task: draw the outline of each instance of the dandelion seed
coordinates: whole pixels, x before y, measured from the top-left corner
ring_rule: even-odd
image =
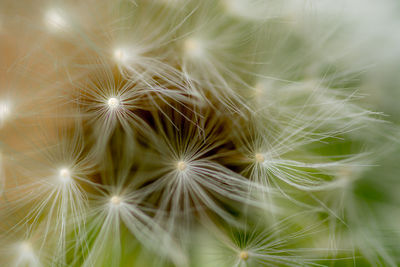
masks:
[[[118,48],[116,49],[115,49],[113,54],[115,61],[119,62],[120,63],[125,63],[127,62],[129,58],[129,53],[125,50],[127,49]]]
[[[177,164],[177,169],[180,171],[184,171],[187,167],[187,166],[186,162],[182,161],[179,161]]]
[[[11,112],[9,104],[5,103],[0,103],[0,120],[2,120],[6,118],[10,113]]]
[[[102,205],[94,208],[94,217],[90,221],[91,227],[98,230],[93,246],[84,262],[81,266],[93,267],[93,263],[101,263],[107,260],[107,256],[111,255],[112,266],[120,266],[120,250],[121,246],[120,233],[120,228],[122,224],[130,231],[132,235],[146,247],[155,251],[161,256],[165,256],[177,262],[182,260],[183,255],[179,253],[175,250],[179,249],[168,233],[155,222],[147,213],[143,211],[140,203],[142,196],[135,191],[129,192],[122,197],[117,190],[114,194],[106,196],[108,201],[105,203],[102,195],[98,200]],[[128,177],[124,170],[122,173],[117,173],[118,181],[125,181]],[[183,265],[178,264],[178,266],[187,266]]]
[[[122,202],[122,201],[121,197],[117,196],[113,196],[112,198],[111,196],[110,203],[114,206],[119,206]]]
[[[236,220],[222,208],[220,202],[214,200],[214,196],[223,197],[254,206],[261,206],[258,200],[248,195],[249,182],[243,177],[235,173],[216,161],[218,153],[214,154],[209,153],[216,150],[225,143],[224,133],[218,132],[220,128],[221,118],[207,116],[208,119],[194,125],[190,121],[178,119],[175,120],[175,111],[170,111],[174,114],[169,117],[160,116],[156,118],[157,132],[152,136],[149,143],[155,151],[154,157],[163,156],[157,160],[165,170],[160,177],[145,187],[147,193],[156,195],[162,192],[174,192],[172,193],[162,193],[159,208],[156,215],[157,219],[168,219],[167,224],[171,233],[177,230],[176,223],[180,219],[190,222],[194,211],[206,218],[211,213],[235,225]],[[161,121],[172,119],[176,128],[166,125]],[[179,234],[184,234],[188,228],[179,228]],[[205,138],[199,139],[199,133]]]
[[[6,265],[9,266],[22,266],[37,267],[42,266],[37,255],[36,254],[32,246],[31,242],[27,241],[23,241],[16,244],[15,245],[13,249],[15,250],[17,256],[15,260],[12,264],[13,265]]]
[[[19,246],[20,252],[22,252],[24,254],[31,254],[33,253],[33,249],[31,243],[27,241],[23,241]]]
[[[67,22],[65,18],[59,11],[54,9],[51,9],[47,11],[45,15],[45,22],[49,29],[52,30],[57,31],[55,30],[60,30],[67,27]]]
[[[320,266],[314,262],[319,259],[313,255],[319,252],[326,252],[327,248],[304,247],[303,243],[318,234],[322,223],[320,222],[309,225],[306,229],[297,230],[293,229],[293,224],[290,220],[305,214],[298,213],[270,225],[257,224],[241,226],[241,228],[232,228],[227,231],[218,231],[220,230],[209,232],[211,239],[215,241],[207,240],[207,246],[202,253],[210,255],[200,266],[211,266],[211,262],[217,266],[310,266]],[[207,237],[207,233],[204,233],[204,237]]]
[[[10,117],[11,113],[11,108],[9,103],[3,102],[4,103],[0,103],[0,126]]]
[[[254,87],[254,92],[255,96],[262,96],[264,91],[265,91],[265,88],[263,84],[261,83],[257,83]]]
[[[181,1],[182,0],[160,0],[163,4],[173,7],[177,6]]]
[[[278,16],[283,15],[285,10],[284,3],[287,3],[287,1],[271,1],[249,0],[221,0],[221,4],[225,11],[231,15],[237,17],[244,19],[251,20],[264,20]],[[293,3],[290,4],[293,5]]]
[[[71,174],[69,169],[65,168],[61,168],[59,171],[59,177],[61,181],[65,183],[70,181],[71,179]]]
[[[185,40],[183,45],[185,54],[186,54],[193,57],[199,57],[203,55],[204,53],[204,46],[201,41],[191,38]]]
[[[249,253],[246,251],[241,251],[239,254],[239,258],[242,260],[246,261],[249,257]]]
[[[244,9],[245,11],[246,9],[246,4],[244,1],[236,0],[222,0],[221,2],[223,6],[227,11],[237,15],[242,13]]]
[[[113,109],[111,110],[118,108],[119,104],[120,106],[120,102],[117,98],[113,97],[107,100],[109,101],[107,103],[110,109]]]
[[[257,153],[256,155],[255,153],[255,160],[259,163],[263,163],[265,160],[264,154],[263,156],[261,153]]]

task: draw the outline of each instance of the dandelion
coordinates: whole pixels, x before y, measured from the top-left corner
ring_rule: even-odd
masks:
[[[383,38],[375,33],[368,34],[365,18],[358,22],[354,13],[345,11],[346,16],[338,16],[336,12],[342,3],[309,5],[298,1],[258,0],[161,0],[77,1],[74,6],[56,5],[44,0],[40,5],[21,0],[1,2],[0,121],[0,265],[13,267],[82,266],[86,267],[105,266],[253,266],[398,265],[397,236],[391,232],[394,242],[386,238],[383,229],[398,230],[396,205],[398,201],[396,170],[382,170],[376,166],[377,159],[386,167],[390,157],[382,157],[398,143],[395,126],[383,122],[381,113],[376,112],[366,93],[376,85],[386,95],[385,88],[397,83],[384,74],[385,68],[377,63],[379,70],[369,67],[382,54],[371,56],[380,49],[355,50],[370,35],[396,42],[385,48],[398,47],[396,38]]]

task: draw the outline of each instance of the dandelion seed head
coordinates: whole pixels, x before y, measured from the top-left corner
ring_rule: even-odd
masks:
[[[255,159],[257,163],[263,163],[265,160],[264,154],[263,156],[261,153],[256,153],[255,155]]]
[[[179,161],[176,166],[179,172],[180,170],[182,173],[182,171],[186,170],[187,166],[187,163],[184,161]]]
[[[249,257],[249,253],[246,251],[241,251],[239,254],[239,258],[242,260],[246,261]]]
[[[122,202],[122,201],[121,197],[117,196],[112,196],[110,199],[110,203],[114,206],[119,206]]]
[[[45,15],[45,22],[48,28],[53,31],[60,30],[67,27],[67,22],[65,18],[59,11],[54,9],[51,9],[47,11]]]
[[[214,260],[213,254],[225,262],[199,265],[247,265],[253,262],[264,266],[277,264],[292,266],[308,265],[309,251],[299,245],[316,246],[317,260],[331,254],[328,249],[336,249],[332,233],[343,239],[359,254],[358,241],[343,227],[334,230],[343,214],[350,225],[359,226],[348,214],[347,201],[352,199],[353,183],[361,173],[342,152],[357,149],[359,144],[352,135],[347,143],[334,141],[347,138],[347,133],[362,124],[370,112],[349,102],[359,96],[348,95],[349,87],[361,85],[362,76],[346,70],[338,55],[307,57],[313,50],[322,55],[327,41],[346,34],[337,34],[335,30],[318,30],[307,40],[308,21],[293,28],[293,22],[301,22],[300,17],[288,17],[285,5],[274,1],[250,0],[191,1],[173,0],[131,1],[121,9],[118,1],[96,6],[96,11],[75,21],[76,13],[58,6],[46,6],[38,21],[48,34],[40,35],[30,26],[20,31],[20,23],[10,25],[22,39],[11,38],[3,48],[11,50],[6,60],[8,82],[23,90],[5,90],[12,95],[11,101],[0,98],[0,125],[13,118],[19,131],[1,130],[5,161],[3,166],[0,151],[0,193],[6,188],[7,201],[1,204],[1,225],[5,232],[22,238],[11,243],[13,266],[122,265],[129,264],[137,255],[130,255],[132,241],[149,249],[156,263],[165,261],[178,266],[187,266],[186,262],[206,253],[183,249],[187,239],[207,236],[206,249],[216,250],[203,260]],[[331,202],[324,193],[343,181],[345,191],[334,192],[333,219],[318,216]],[[329,245],[321,247],[308,239],[307,230],[329,236]],[[41,91],[24,96],[31,82]],[[83,0],[77,11],[86,10],[94,3]],[[0,254],[8,253],[8,240],[1,242]],[[217,247],[208,242],[215,238],[221,244]],[[18,14],[28,14],[30,10],[16,10]],[[360,83],[346,83],[347,77]],[[329,141],[328,150],[319,148]],[[2,259],[0,266],[11,266]],[[139,255],[137,262],[148,259]],[[301,214],[299,219],[294,218],[294,212]],[[35,126],[44,121],[45,128]],[[25,73],[33,76],[24,81]],[[340,149],[329,149],[337,143]],[[368,139],[364,134],[360,143]]]
[[[114,110],[115,109],[119,107],[120,103],[119,99],[115,97],[112,97],[108,99],[107,103],[110,109]]]

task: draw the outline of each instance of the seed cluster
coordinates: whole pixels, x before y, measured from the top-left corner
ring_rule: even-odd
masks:
[[[256,266],[320,266],[369,260],[363,239],[353,234],[360,228],[352,228],[355,222],[353,209],[354,187],[371,160],[364,151],[367,138],[359,134],[360,129],[365,132],[378,123],[377,114],[363,108],[358,101],[360,97],[349,80],[354,74],[337,61],[327,63],[323,53],[316,49],[329,45],[334,34],[317,45],[311,47],[300,7],[292,1],[224,0],[187,1],[179,0],[91,0],[56,3],[50,1],[6,1],[9,12],[19,17],[2,25],[1,33],[6,41],[0,48],[8,53],[1,62],[1,74],[0,109],[0,266]]]

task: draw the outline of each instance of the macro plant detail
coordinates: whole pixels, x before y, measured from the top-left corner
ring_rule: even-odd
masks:
[[[400,199],[397,194],[400,184],[396,176],[399,131],[397,120],[400,113],[388,108],[380,112],[380,107],[390,99],[369,97],[375,92],[371,84],[389,91],[396,82],[394,74],[377,72],[371,65],[376,60],[369,37],[374,39],[379,30],[362,28],[363,18],[350,13],[339,17],[342,11],[332,4],[287,0],[145,0],[23,1],[1,0],[0,8],[0,266],[13,267],[80,266],[90,267],[157,266],[199,267],[207,266],[398,266],[400,259],[398,219]],[[390,65],[400,61],[383,59],[377,64]],[[395,45],[398,40],[388,38],[387,46]],[[379,15],[390,11],[382,4]]]

